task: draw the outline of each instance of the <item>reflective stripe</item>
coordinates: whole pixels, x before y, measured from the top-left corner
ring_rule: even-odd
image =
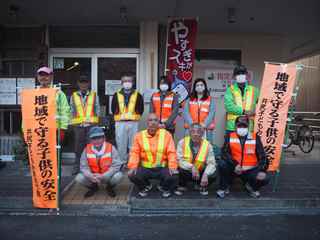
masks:
[[[164,167],[165,165],[166,164],[162,162],[164,149],[165,147],[165,139],[166,131],[162,129],[159,130],[158,144],[156,152],[156,159],[154,159],[152,153],[149,141],[147,135],[147,130],[142,131],[142,138],[144,151],[146,152],[147,160],[142,162],[142,166],[147,168],[158,167]]]
[[[125,106],[125,102],[124,97],[118,90],[116,97],[117,96],[119,107],[119,113],[114,115],[114,117],[115,121],[126,120],[138,120],[140,119],[140,115],[135,113],[135,108],[138,95],[138,93],[137,91],[133,91],[135,92],[131,94],[129,101],[128,107]]]
[[[201,145],[198,152],[197,156],[196,156],[194,161],[194,165],[198,170],[199,171],[203,170],[203,168],[205,164],[208,152],[209,147],[209,143],[206,139],[202,139]],[[185,160],[191,163],[192,163],[193,158],[192,153],[190,146],[191,137],[189,136],[184,138],[184,153],[183,153]]]
[[[230,138],[230,141],[228,142],[233,143],[240,143],[240,142],[239,138]]]
[[[72,118],[71,123],[74,124],[80,124],[86,122],[94,123],[98,123],[99,120],[97,116],[95,116],[94,107],[96,95],[95,92],[90,92],[89,96],[88,94],[84,107],[80,97],[77,92],[74,92],[72,96],[74,103],[76,107],[77,116]]]

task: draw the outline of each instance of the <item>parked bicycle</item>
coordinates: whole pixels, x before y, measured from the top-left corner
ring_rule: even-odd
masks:
[[[298,115],[294,118],[294,122],[295,122],[300,125],[296,127],[294,131],[290,131],[290,127],[289,130],[289,135],[288,142],[285,148],[287,149],[291,146],[294,145],[298,145],[301,151],[305,153],[310,153],[312,150],[314,146],[315,136],[314,138],[313,132],[311,127],[303,122],[303,117]]]

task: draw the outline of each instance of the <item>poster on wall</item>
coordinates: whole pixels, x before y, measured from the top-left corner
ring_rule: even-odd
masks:
[[[167,49],[166,63],[167,67],[166,72],[168,79],[172,84],[173,91],[178,92],[182,96],[188,96],[184,93],[191,90],[194,63],[195,55],[195,43],[197,32],[197,19],[172,19],[168,24]]]
[[[16,103],[16,78],[0,78],[0,105],[15,105]]]
[[[35,78],[18,78],[17,81],[17,104],[21,104],[21,93],[23,89],[31,89],[35,88]]]
[[[233,69],[219,69],[211,70],[209,69],[205,71],[205,79],[207,83],[208,88],[210,92],[211,96],[218,98],[224,96],[226,90],[229,85],[234,83],[233,76]],[[248,71],[248,82],[252,82],[253,77],[253,73],[252,71]]]
[[[0,78],[0,93],[16,93],[16,78]]]
[[[115,93],[122,88],[121,81],[122,80],[105,80],[105,95],[114,95],[114,93]]]

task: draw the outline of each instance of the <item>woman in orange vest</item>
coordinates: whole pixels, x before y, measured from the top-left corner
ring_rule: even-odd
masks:
[[[252,134],[249,130],[249,119],[246,115],[237,117],[235,122],[236,130],[226,135],[225,142],[222,151],[222,161],[218,162],[218,167],[220,175],[219,189],[216,193],[219,198],[224,198],[229,192],[229,188],[232,182],[233,176],[239,176],[245,185],[245,187],[250,196],[256,198],[260,197],[259,189],[270,181],[266,172],[268,168],[268,163],[264,149],[260,138],[256,133]]]
[[[159,85],[159,91],[153,94],[151,98],[150,105],[150,113],[156,113],[157,117],[159,118],[160,124],[160,128],[164,128],[169,131],[172,135],[174,135],[175,129],[175,120],[179,112],[179,108],[178,95],[171,91],[171,85],[167,80],[165,76],[162,76]]]
[[[184,109],[184,115],[183,113],[185,123],[185,127],[186,131],[193,123],[198,123],[203,126],[206,131],[206,138],[211,144],[213,139],[214,121],[215,111],[213,98],[211,97],[207,87],[206,81],[201,78],[197,78],[194,83],[192,91],[189,99],[186,101]]]

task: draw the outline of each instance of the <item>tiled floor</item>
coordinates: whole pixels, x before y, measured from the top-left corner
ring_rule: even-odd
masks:
[[[104,186],[100,186],[100,188],[98,192],[94,195],[93,196],[88,198],[84,198],[84,194],[86,193],[87,189],[79,184],[75,183],[69,190],[66,194],[63,199],[63,203],[66,204],[75,204],[80,205],[78,204],[87,205],[126,205],[128,200],[129,193],[131,186],[129,182],[128,178],[124,177],[122,182],[115,189],[117,196],[114,198],[109,197],[107,194]]]

